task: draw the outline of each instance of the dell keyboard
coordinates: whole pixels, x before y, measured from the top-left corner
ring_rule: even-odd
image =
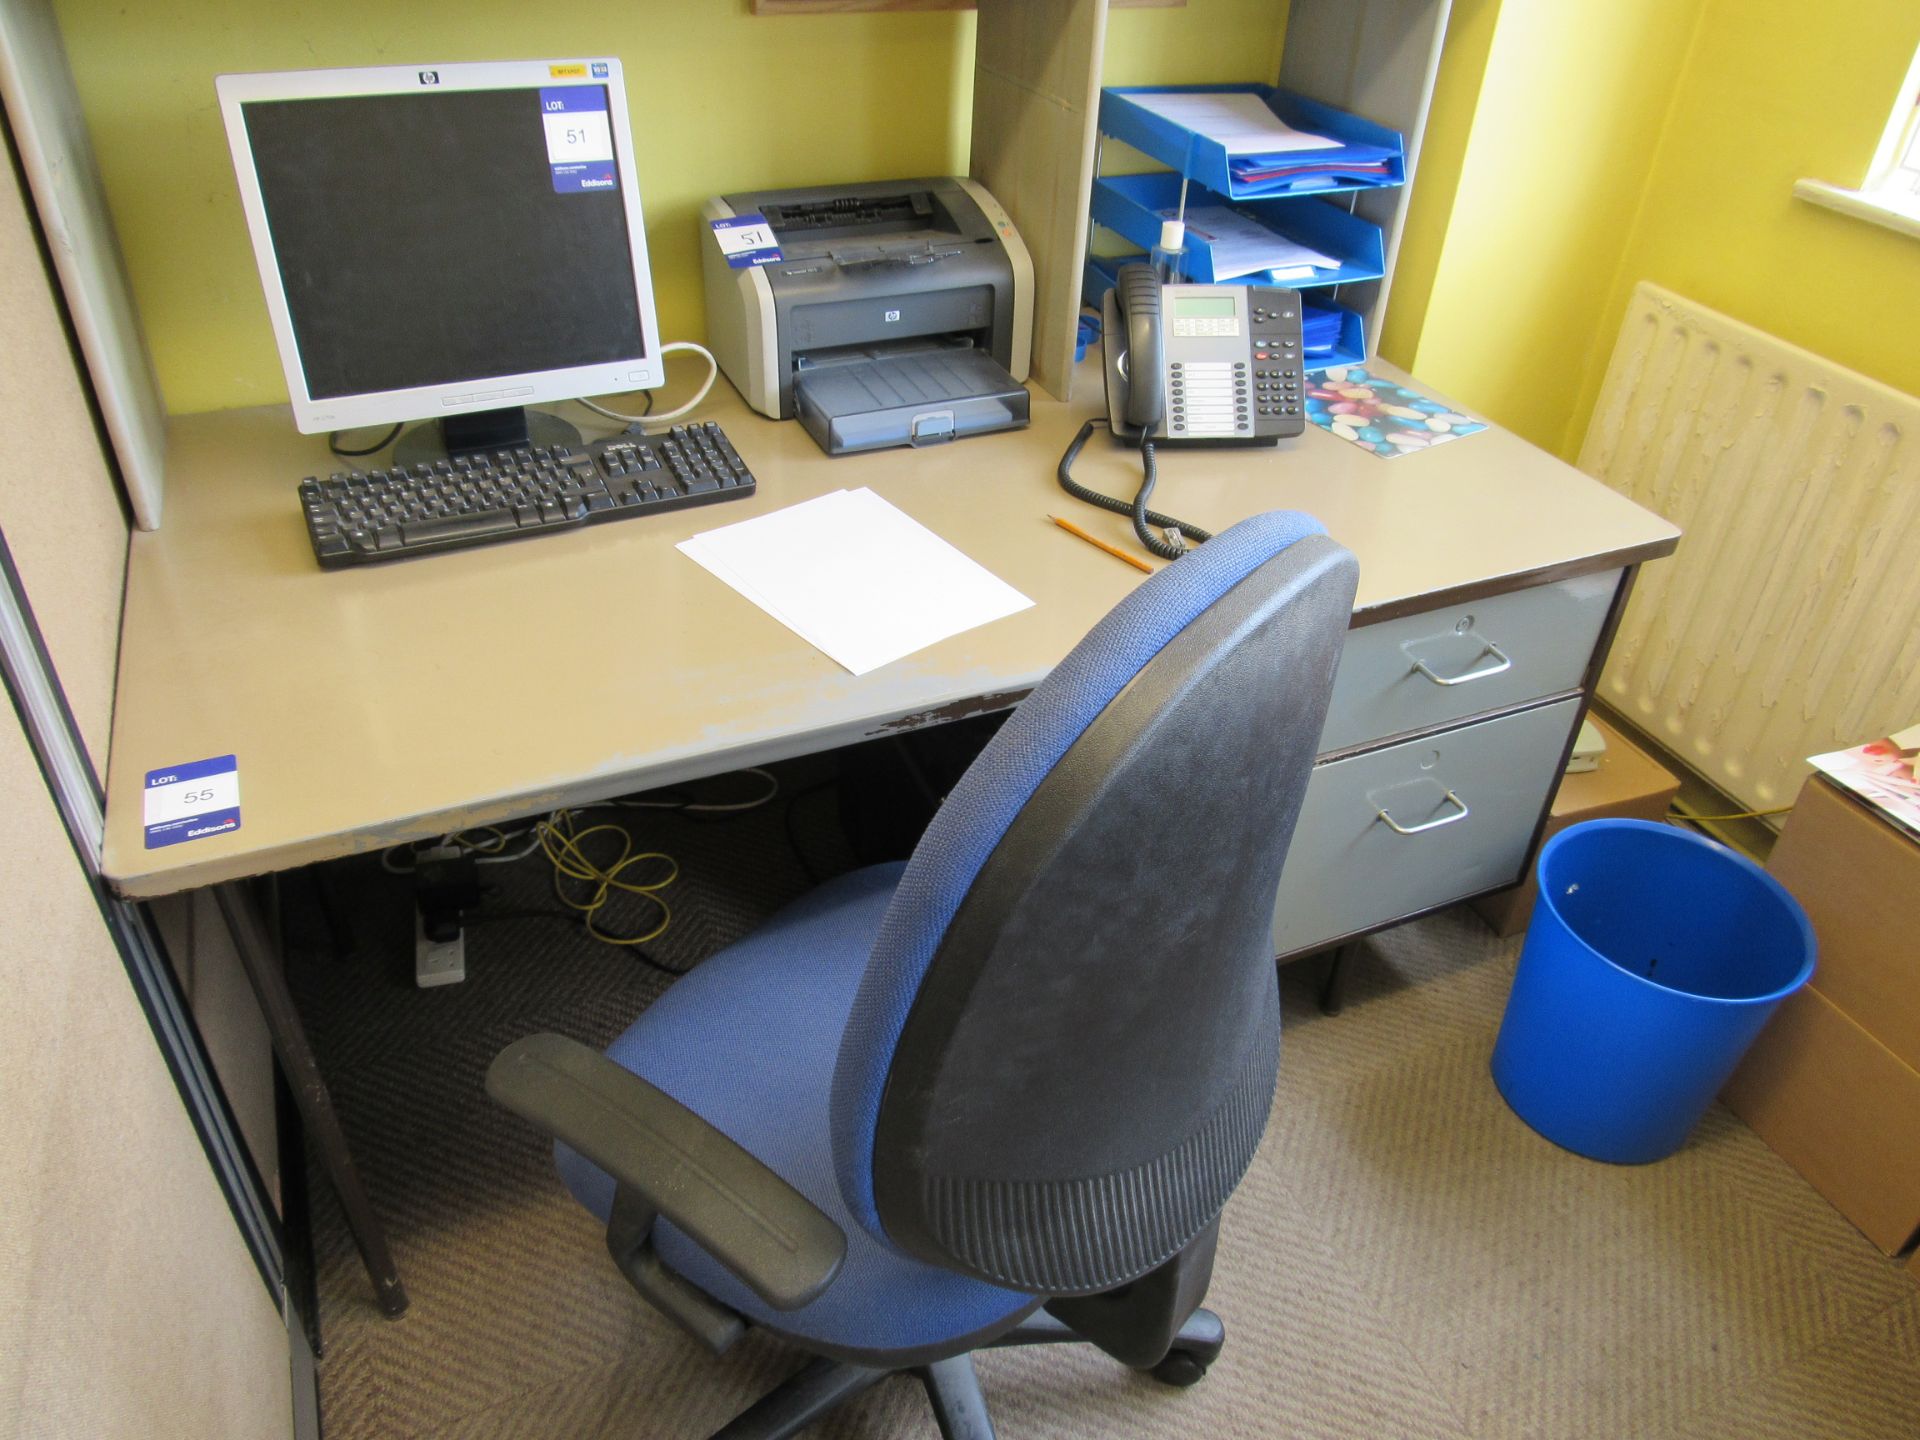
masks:
[[[523,447],[300,481],[299,496],[314,554],[322,568],[339,568],[411,557],[743,497],[755,493],[755,479],[717,423],[682,425],[656,436],[619,436],[576,446]]]

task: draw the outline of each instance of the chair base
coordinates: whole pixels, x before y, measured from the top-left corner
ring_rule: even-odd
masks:
[[[994,1432],[973,1363],[971,1351],[925,1365],[895,1370],[817,1358],[713,1435],[710,1440],[790,1440],[833,1409],[896,1374],[912,1374],[924,1387],[942,1440],[993,1440]],[[1205,1308],[1194,1311],[1178,1332],[1167,1355],[1148,1372],[1165,1383],[1182,1386],[1196,1383],[1220,1353],[1225,1339],[1223,1321]],[[1085,1337],[1043,1311],[990,1342],[986,1348],[1065,1343],[1089,1343]]]

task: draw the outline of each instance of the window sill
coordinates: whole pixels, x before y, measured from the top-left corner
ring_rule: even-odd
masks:
[[[1904,205],[1892,197],[1872,191],[1855,190],[1812,179],[1801,179],[1795,183],[1794,194],[1801,199],[1916,238],[1920,238],[1920,197]]]

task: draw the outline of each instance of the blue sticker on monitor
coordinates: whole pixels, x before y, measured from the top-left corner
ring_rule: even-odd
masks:
[[[618,190],[606,88],[599,86],[542,87],[539,94],[553,185],[557,194]]]
[[[783,258],[775,236],[763,215],[755,212],[709,221],[723,255],[731,268],[746,268],[779,261]]]
[[[146,772],[143,800],[144,847],[151,849],[239,829],[240,825],[239,790],[236,756],[228,755]]]

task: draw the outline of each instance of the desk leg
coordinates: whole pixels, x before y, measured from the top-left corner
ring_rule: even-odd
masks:
[[[341,1203],[351,1233],[374,1288],[376,1299],[388,1319],[398,1318],[410,1303],[388,1248],[385,1233],[366,1195],[323,1079],[287,987],[281,963],[254,902],[240,882],[228,882],[215,888],[217,901],[266,1020],[275,1056],[288,1082],[302,1122],[314,1140],[329,1179]]]
[[[1352,957],[1351,953],[1358,942],[1350,941],[1329,952],[1327,965],[1318,999],[1320,1011],[1324,1014],[1330,1016],[1339,1014],[1344,1005],[1347,976]]]

